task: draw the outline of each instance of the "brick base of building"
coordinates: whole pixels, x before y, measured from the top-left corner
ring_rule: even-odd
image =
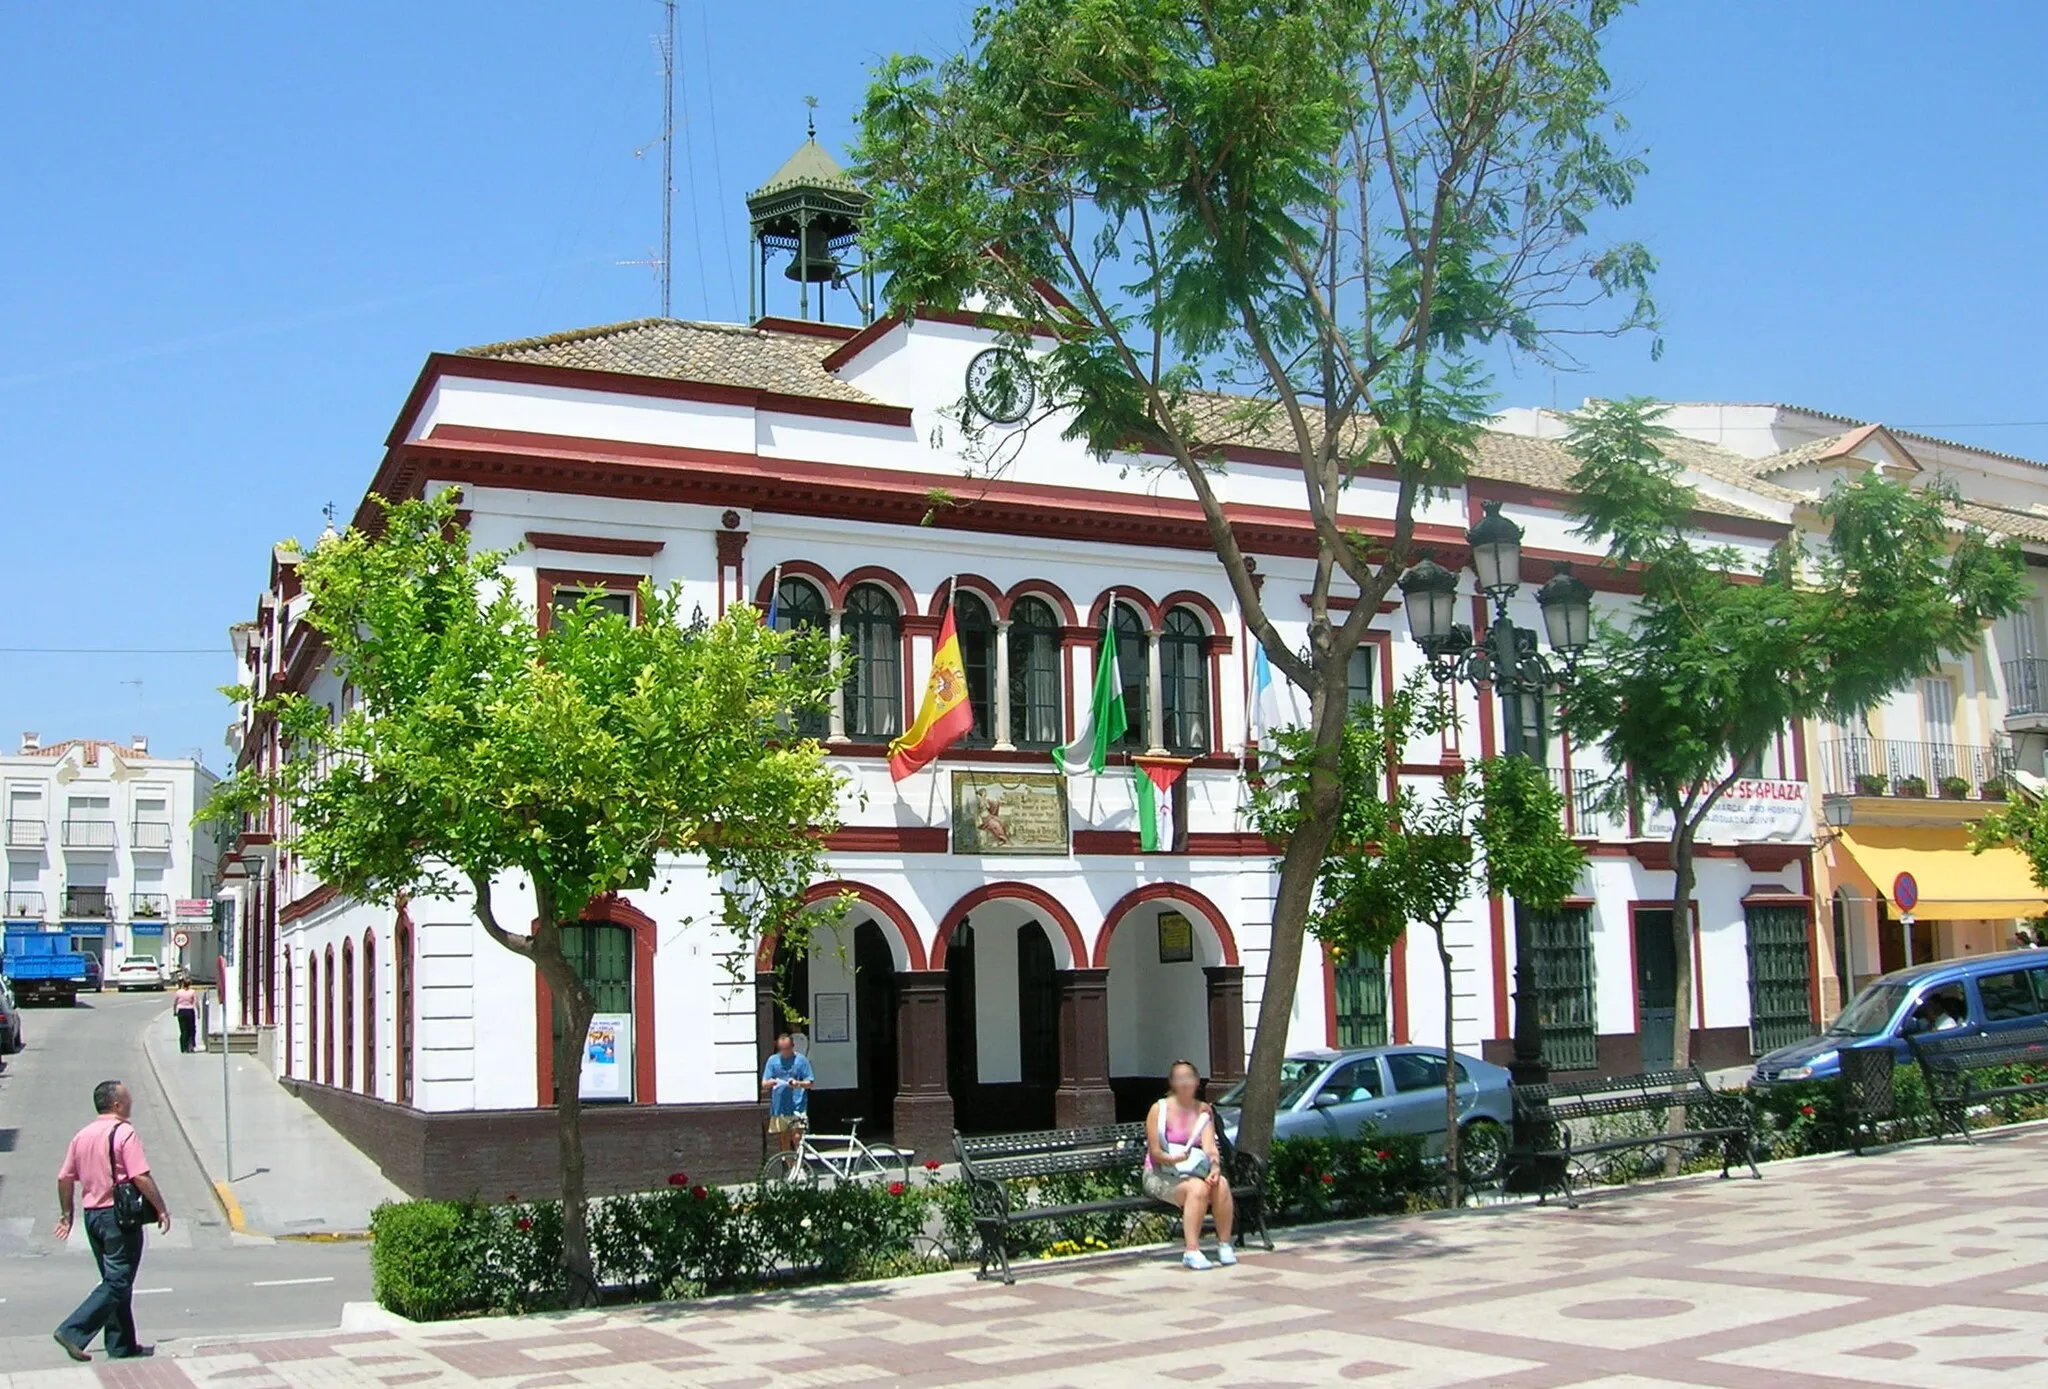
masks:
[[[553,1108],[429,1113],[303,1080],[280,1081],[375,1163],[389,1180],[412,1196],[445,1199],[548,1195],[559,1186],[558,1128]],[[671,1173],[686,1172],[691,1181],[715,1184],[750,1180],[758,1175],[765,1156],[766,1105],[744,1104],[584,1106],[582,1118],[588,1188],[592,1196],[652,1190],[665,1186]]]

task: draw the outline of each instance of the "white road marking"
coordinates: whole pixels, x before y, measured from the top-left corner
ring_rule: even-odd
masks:
[[[137,1296],[168,1293],[174,1290],[169,1287],[156,1287],[152,1288],[142,1288],[134,1289],[132,1295]]]
[[[276,1287],[331,1283],[336,1280],[332,1275],[321,1277],[308,1277],[274,1280],[267,1280],[252,1282],[251,1287]]]

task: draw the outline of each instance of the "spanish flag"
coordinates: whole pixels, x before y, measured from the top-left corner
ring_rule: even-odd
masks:
[[[969,701],[966,675],[950,603],[935,642],[932,665],[925,694],[913,726],[889,745],[889,765],[893,780],[900,781],[932,761],[941,751],[971,731],[974,713]]]

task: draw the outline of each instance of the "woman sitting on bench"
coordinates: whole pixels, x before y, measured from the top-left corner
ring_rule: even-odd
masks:
[[[1238,1262],[1232,1244],[1234,1206],[1230,1185],[1221,1168],[1212,1109],[1196,1097],[1200,1077],[1192,1062],[1180,1059],[1169,1068],[1168,1094],[1152,1107],[1146,1121],[1148,1151],[1142,1181],[1144,1191],[1154,1199],[1182,1210],[1185,1243],[1183,1265],[1196,1271],[1209,1269],[1212,1263],[1200,1252],[1199,1241],[1205,1217],[1213,1212],[1218,1237],[1217,1262],[1228,1267]]]

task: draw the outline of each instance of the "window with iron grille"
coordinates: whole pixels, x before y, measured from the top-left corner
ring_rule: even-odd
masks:
[[[1798,904],[1753,904],[1746,908],[1750,987],[1752,1051],[1759,1055],[1779,1047],[1804,1040],[1817,1031],[1812,1011],[1810,976],[1809,917],[1805,906]]]
[[[1592,1070],[1597,1064],[1594,1000],[1594,967],[1589,907],[1570,906],[1547,912],[1529,912],[1544,1064],[1553,1071]]]
[[[1336,958],[1333,967],[1336,1008],[1336,1044],[1341,1047],[1381,1046],[1388,1042],[1386,963],[1384,957],[1361,951],[1350,951]]]

